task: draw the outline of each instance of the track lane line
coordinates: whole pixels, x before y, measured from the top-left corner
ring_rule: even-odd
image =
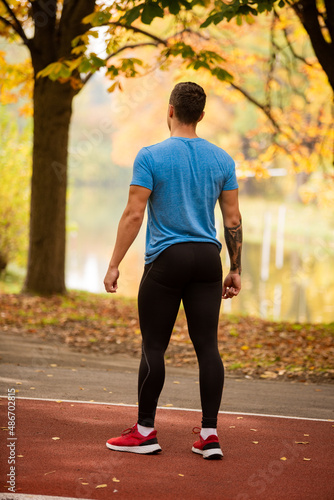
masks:
[[[23,400],[48,401],[53,402],[76,403],[81,404],[103,405],[116,406],[133,407],[138,408],[137,404],[112,403],[93,401],[89,401],[67,400],[63,399],[35,398],[19,396],[16,396],[16,400],[20,399]],[[278,415],[255,413],[237,412],[219,411],[219,414],[234,415],[251,416],[255,416],[273,418],[289,419],[302,420],[312,421],[327,422],[334,422],[334,419],[324,419],[305,417],[290,416],[282,415]],[[176,407],[172,407],[158,406],[157,409],[170,410],[184,411],[191,412],[201,412],[201,409],[182,408]],[[7,399],[7,395],[0,395],[0,399]]]

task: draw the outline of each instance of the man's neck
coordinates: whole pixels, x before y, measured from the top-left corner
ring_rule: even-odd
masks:
[[[196,132],[196,128],[192,125],[181,124],[177,124],[177,126],[171,128],[171,137],[175,137],[194,138],[198,138],[198,136]]]

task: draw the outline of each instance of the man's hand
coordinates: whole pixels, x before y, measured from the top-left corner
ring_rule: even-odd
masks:
[[[241,289],[241,278],[240,274],[237,273],[229,272],[224,281],[223,285],[223,289],[222,298],[225,299],[232,298],[236,296],[237,296]]]
[[[114,267],[109,267],[104,280],[105,290],[110,293],[114,293],[116,292],[118,287],[117,282],[117,281],[119,277],[119,272],[118,268]]]

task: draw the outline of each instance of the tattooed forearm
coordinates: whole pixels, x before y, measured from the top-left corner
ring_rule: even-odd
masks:
[[[228,227],[224,226],[224,234],[227,248],[229,253],[231,266],[229,271],[236,272],[241,275],[241,261],[242,239],[242,224],[241,220],[239,225],[234,227]]]

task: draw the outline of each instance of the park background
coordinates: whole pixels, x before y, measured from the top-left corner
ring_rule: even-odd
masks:
[[[243,259],[243,290],[238,298],[223,302],[223,312],[253,316],[279,321],[330,323],[334,317],[334,201],[332,159],[325,150],[332,135],[331,105],[332,93],[324,75],[319,75],[320,71],[307,38],[291,16],[282,14],[276,27],[275,42],[280,39],[276,31],[282,29],[293,45],[292,54],[299,50],[299,62],[288,65],[282,62],[286,55],[283,49],[273,64],[273,27],[275,19],[267,15],[243,24],[233,21],[224,24],[218,34],[231,36],[230,46],[222,41],[223,49],[228,51],[228,61],[247,91],[242,95],[228,91],[228,83],[217,80],[202,69],[185,69],[174,61],[169,68],[154,68],[135,78],[123,78],[110,94],[110,80],[103,76],[103,71],[97,73],[75,99],[70,133],[69,154],[69,183],[67,209],[66,283],[68,288],[98,293],[103,292],[103,279],[115,240],[118,221],[125,206],[133,161],[138,150],[142,147],[165,139],[168,135],[166,112],[170,90],[177,81],[193,80],[207,88],[208,97],[205,120],[198,127],[199,135],[223,147],[236,160],[240,189],[240,206],[243,217],[244,236]],[[1,276],[1,290],[7,292],[19,292],[23,284],[27,259],[31,160],[32,121],[29,100],[18,91],[15,99],[2,85],[1,130],[1,253],[7,256]],[[292,154],[281,154],[287,144],[276,145],[261,109],[244,96],[252,92],[258,102],[270,95],[273,107],[280,108],[283,132],[293,130],[301,137],[297,160],[291,161]],[[145,233],[145,223],[138,237],[121,266],[119,296],[134,297],[142,274]],[[28,72],[23,46],[10,44],[3,38],[0,46],[2,59],[21,66],[21,73]],[[103,52],[101,36],[99,40],[92,40],[92,47],[100,57]],[[216,213],[218,237],[223,241],[223,229],[220,214]],[[228,268],[228,255],[223,245],[222,258],[225,274]],[[152,55],[146,47],[140,53],[143,60],[149,61]],[[154,22],[165,29],[164,19]],[[1,77],[12,78],[8,72]]]

